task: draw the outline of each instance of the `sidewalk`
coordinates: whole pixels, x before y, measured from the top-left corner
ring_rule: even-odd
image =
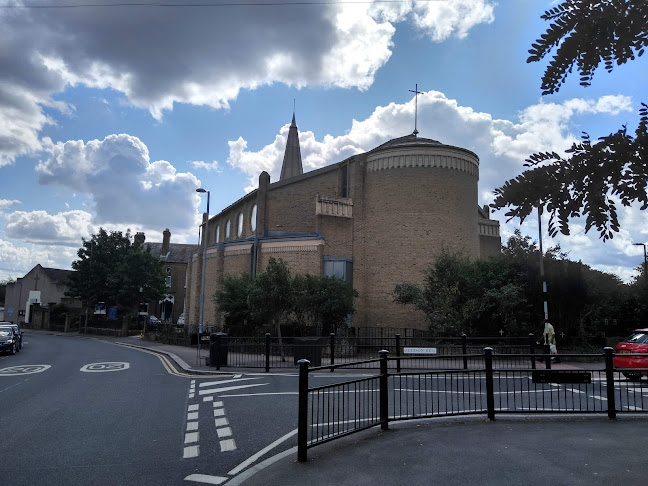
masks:
[[[297,463],[295,450],[283,457],[269,459],[227,482],[228,486],[306,485],[313,486],[373,486],[377,485],[502,486],[645,486],[648,467],[641,446],[634,438],[638,429],[646,430],[647,419],[624,416],[615,421],[603,417],[557,416],[538,418],[500,416],[494,421],[476,418],[447,419],[391,423],[389,432],[374,428],[309,449],[308,462]]]

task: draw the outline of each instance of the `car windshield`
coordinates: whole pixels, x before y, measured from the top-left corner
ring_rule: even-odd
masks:
[[[0,337],[6,337],[11,335],[11,330],[7,329],[0,329]]]
[[[644,343],[648,343],[648,334],[644,333],[634,333],[624,340],[624,342],[633,343],[643,344]]]

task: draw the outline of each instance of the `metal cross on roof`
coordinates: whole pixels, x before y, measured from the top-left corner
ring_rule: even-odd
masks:
[[[417,126],[417,106],[418,94],[425,94],[425,92],[418,91],[418,84],[415,84],[415,90],[409,90],[409,92],[411,92],[415,93],[415,128],[413,134],[415,136],[417,136],[419,132],[418,133]]]

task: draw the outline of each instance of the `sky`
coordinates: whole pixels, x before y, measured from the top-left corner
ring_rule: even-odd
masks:
[[[0,0],[0,280],[21,277],[36,265],[69,269],[83,240],[100,229],[146,233],[146,241],[161,241],[164,228],[170,228],[172,243],[196,243],[207,197],[194,191],[201,186],[210,191],[210,214],[216,214],[254,188],[263,169],[278,181],[289,125],[295,111],[305,172],[374,148],[390,139],[413,133],[416,85],[424,93],[418,96],[418,136],[473,150],[480,158],[479,204],[491,204],[494,190],[522,172],[528,155],[542,150],[562,153],[586,131],[594,140],[626,125],[634,133],[648,80],[648,66],[645,57],[607,72],[599,68],[591,87],[583,88],[573,73],[557,94],[541,97],[540,81],[546,62],[526,64],[530,46],[549,26],[539,16],[556,3],[542,0],[323,1],[253,1],[205,0],[148,5],[107,0]],[[594,230],[585,234],[583,220],[571,220],[571,236],[548,237],[544,220],[543,246],[559,244],[568,257],[631,282],[643,258],[643,248],[632,244],[648,242],[648,213],[635,207],[620,209],[621,231],[604,244]],[[507,222],[502,210],[491,214],[500,221],[503,244],[516,228],[538,240],[537,217]]]

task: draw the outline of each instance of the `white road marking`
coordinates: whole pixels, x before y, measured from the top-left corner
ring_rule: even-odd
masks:
[[[232,435],[232,431],[230,427],[223,427],[217,429],[217,432],[219,439],[226,437],[231,437]]]
[[[259,396],[282,395],[298,395],[298,392],[278,392],[274,393],[268,393],[238,394],[234,394],[218,395],[223,398],[228,397],[246,397]],[[206,400],[209,398],[213,398],[211,397],[207,397],[203,399]]]
[[[234,440],[232,439],[228,439],[224,440],[220,440],[220,446],[221,452],[226,452],[236,450],[236,445]]]
[[[289,449],[267,459],[261,463],[252,467],[248,470],[232,479],[228,483],[229,486],[238,486],[242,484],[254,474],[259,471],[267,467],[281,459],[289,455],[293,454],[297,452],[297,448],[296,446],[290,449]]]
[[[224,409],[220,408],[221,409],[215,409],[214,412],[214,417],[222,417],[226,414],[225,413]]]
[[[205,395],[218,393],[228,391],[246,388],[261,386],[267,385],[269,383],[261,383],[263,384],[258,384],[244,385],[228,387],[219,388],[203,390],[198,391],[200,396]]]
[[[19,375],[39,373],[45,371],[51,367],[51,365],[22,365],[18,366],[7,367],[0,370],[0,376],[15,376]]]
[[[228,472],[229,475],[235,475],[255,462],[261,457],[274,448],[296,434],[298,433],[298,429],[296,429],[281,437],[256,453],[244,461],[235,468]]]
[[[184,451],[183,458],[190,458],[197,457],[199,454],[199,448],[198,444],[193,446],[188,446],[184,448]]]
[[[199,438],[199,433],[197,432],[189,432],[185,434],[185,444],[193,443],[198,442]]]
[[[188,421],[193,420],[198,420],[198,412],[189,412],[187,415],[187,419]]]
[[[596,395],[591,395],[591,398],[594,399],[605,401],[607,401],[607,398]]]
[[[187,422],[187,431],[197,431],[198,429],[198,422]]]
[[[259,378],[245,378],[226,380],[219,381],[203,382],[199,383],[199,387],[204,388],[202,387],[217,386],[223,384],[243,381],[256,380],[260,380],[260,376]]]
[[[130,368],[130,364],[126,362],[101,362],[97,363],[93,363],[85,365],[79,370],[82,372],[105,372],[122,371]]]
[[[190,399],[194,398],[195,394],[194,396],[194,393],[190,393],[189,396]]]
[[[203,400],[204,402],[213,401],[214,397],[212,396],[207,396],[203,398]]]
[[[637,411],[639,410],[643,410],[643,408],[642,407],[638,407],[630,405],[627,405],[625,408],[629,410]]]
[[[193,404],[188,406],[188,412],[190,412],[197,411],[199,408],[199,404]]]
[[[186,481],[200,482],[198,483],[217,485],[224,483],[228,478],[219,477],[200,474],[192,474],[183,479]]]
[[[229,422],[227,418],[223,417],[224,418],[216,418],[215,421],[215,425],[216,427],[220,427],[229,425]]]
[[[214,408],[218,407],[222,407],[224,406],[223,401],[215,401],[217,402],[213,402],[213,406]]]

